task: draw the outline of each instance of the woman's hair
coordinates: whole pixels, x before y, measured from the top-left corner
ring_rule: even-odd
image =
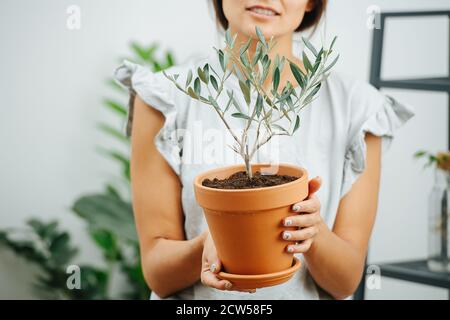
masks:
[[[301,23],[295,30],[295,32],[303,31],[309,28],[317,25],[321,18],[326,8],[327,0],[308,0],[313,3],[313,8],[310,12],[306,12],[303,19]],[[215,10],[216,18],[225,31],[228,27],[228,22],[223,11],[222,0],[212,0]]]

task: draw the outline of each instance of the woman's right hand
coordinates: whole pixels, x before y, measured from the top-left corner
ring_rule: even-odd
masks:
[[[221,290],[239,291],[253,293],[257,290],[253,289],[239,289],[233,286],[233,284],[229,281],[220,279],[217,275],[220,271],[222,266],[217,254],[216,248],[209,231],[205,231],[204,237],[203,248],[202,260],[201,281],[204,285]]]

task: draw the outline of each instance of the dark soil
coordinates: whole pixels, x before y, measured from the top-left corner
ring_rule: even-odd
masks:
[[[248,177],[245,171],[241,171],[235,173],[229,177],[225,179],[220,179],[214,178],[213,180],[205,179],[202,181],[202,185],[207,187],[219,189],[246,189],[266,187],[274,186],[284,184],[298,179],[298,177],[286,175],[263,175],[258,171],[253,175],[252,179],[248,179]]]

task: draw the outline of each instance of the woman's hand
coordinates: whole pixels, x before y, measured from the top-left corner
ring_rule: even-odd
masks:
[[[217,254],[215,246],[209,231],[205,231],[204,238],[204,242],[202,259],[201,282],[206,286],[207,286],[221,290],[226,290],[246,292],[254,293],[257,290],[253,289],[250,290],[242,289],[235,288],[232,283],[226,280],[219,279],[217,275],[220,271],[222,266]]]
[[[295,203],[292,207],[292,211],[299,213],[298,215],[287,217],[282,222],[285,227],[298,227],[298,230],[293,230],[285,231],[281,234],[283,239],[294,243],[287,245],[286,250],[291,253],[305,253],[310,249],[316,235],[319,233],[320,225],[323,221],[320,214],[321,203],[314,193],[318,191],[321,185],[321,180],[319,176],[309,181],[309,194],[307,198],[301,202]]]

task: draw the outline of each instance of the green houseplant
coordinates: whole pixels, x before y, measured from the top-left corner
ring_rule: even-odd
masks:
[[[300,93],[289,80],[284,86],[280,88],[280,77],[287,60],[277,54],[272,62],[269,53],[276,44],[272,36],[268,41],[260,29],[256,27],[255,38],[251,37],[238,50],[234,50],[237,35],[232,35],[230,30],[226,30],[224,50],[215,48],[221,69],[216,71],[209,63],[188,72],[182,86],[179,82],[180,74],[169,75],[164,72],[165,77],[173,83],[183,93],[213,108],[234,140],[234,145],[230,146],[242,159],[243,165],[225,167],[204,172],[195,178],[194,188],[197,201],[203,209],[213,239],[225,270],[218,275],[233,282],[237,287],[252,288],[274,285],[286,281],[300,266],[298,259],[293,259],[293,255],[283,250],[285,244],[278,238],[281,231],[280,221],[290,214],[290,205],[307,197],[308,193],[308,177],[305,169],[290,164],[279,164],[276,175],[264,171],[268,164],[252,164],[253,157],[258,150],[275,136],[292,136],[300,127],[300,111],[314,100],[329,72],[337,61],[338,56],[329,64],[329,59],[333,51],[334,39],[329,47],[318,50],[304,37],[305,49],[302,53],[304,71],[292,61],[288,61],[290,69],[297,83]],[[226,90],[224,84],[233,73],[238,78],[240,91]],[[239,133],[232,129],[227,115],[243,120],[243,126]],[[226,91],[228,103],[220,105],[218,98]],[[240,106],[236,98],[239,93],[247,103],[245,107]],[[252,56],[248,50],[253,41],[257,42],[255,51]],[[264,86],[266,79],[271,79],[271,87],[269,92]],[[249,134],[250,129],[256,129],[253,139]],[[265,184],[265,181],[272,179],[279,181]],[[257,97],[252,102],[252,92]],[[280,122],[287,119],[287,125]]]
[[[80,250],[72,241],[70,233],[62,229],[58,221],[45,221],[35,218],[29,220],[23,228],[11,228],[0,230],[0,246],[8,248],[24,259],[39,267],[40,272],[33,284],[36,289],[36,295],[43,298],[60,299],[107,299],[116,298],[145,300],[149,298],[150,291],[143,277],[140,261],[138,240],[134,224],[132,206],[127,196],[130,186],[129,157],[118,146],[128,149],[130,142],[122,129],[108,123],[102,122],[98,124],[99,130],[117,142],[114,148],[98,148],[101,153],[118,164],[120,171],[118,182],[107,182],[104,190],[97,193],[83,195],[74,201],[71,212],[84,221],[92,242],[102,253],[104,266],[95,266],[87,264],[79,265],[81,278],[81,289],[69,289],[66,282],[70,275],[67,271],[68,265],[76,265],[76,257]],[[133,41],[130,46],[132,57],[127,59],[144,65],[156,72],[169,68],[175,64],[171,51],[167,51],[159,58],[159,47],[156,43],[145,47]],[[127,107],[119,99],[105,98],[102,106],[115,114],[122,123],[126,121]],[[111,289],[115,272],[126,280],[127,288],[114,296]],[[106,83],[125,100],[128,92],[116,84],[111,78]]]

